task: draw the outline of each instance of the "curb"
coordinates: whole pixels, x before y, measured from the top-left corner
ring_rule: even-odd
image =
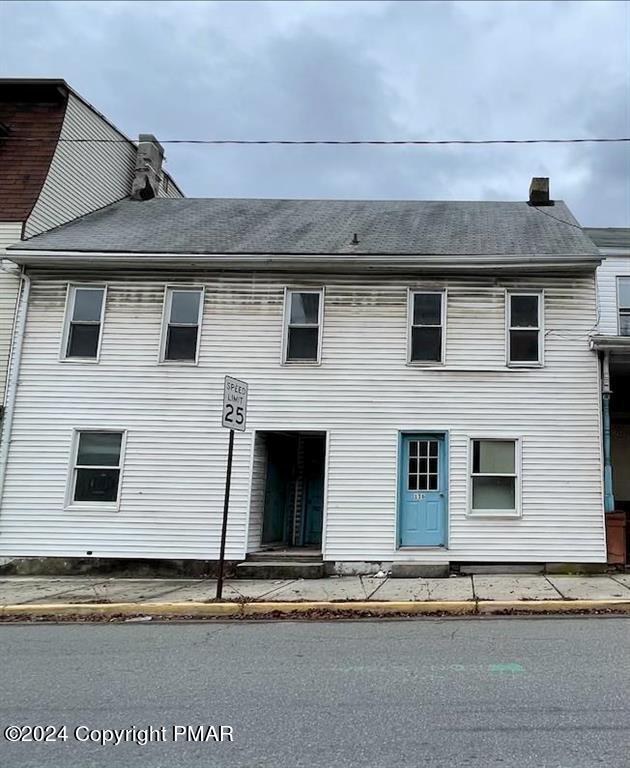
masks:
[[[306,614],[320,614],[323,619],[332,614],[343,616],[428,615],[436,614],[460,616],[472,615],[550,613],[561,614],[580,612],[610,612],[630,614],[630,599],[600,600],[560,600],[471,601],[409,601],[395,602],[375,601],[337,602],[323,601],[301,602],[235,602],[213,603],[193,602],[76,604],[70,603],[0,605],[0,622],[4,618],[26,618],[49,617],[64,619],[98,617],[116,618],[125,616],[176,617],[205,617],[210,618],[264,616],[276,617]]]

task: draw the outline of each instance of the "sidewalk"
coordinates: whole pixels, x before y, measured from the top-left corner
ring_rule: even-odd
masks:
[[[32,577],[0,577],[0,616],[65,616],[84,615],[220,616],[289,613],[313,611],[341,613],[447,613],[468,614],[502,612],[563,612],[581,610],[610,610],[630,612],[630,574],[615,573],[610,575],[579,576],[555,575],[489,575],[455,576],[446,579],[353,577],[333,577],[309,580],[231,580],[225,583],[222,603],[215,603],[216,582],[212,580],[178,579],[136,579],[77,577],[52,578]]]

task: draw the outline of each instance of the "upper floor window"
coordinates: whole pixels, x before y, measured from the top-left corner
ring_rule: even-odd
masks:
[[[162,361],[180,361],[197,362],[199,346],[201,321],[203,309],[203,297],[204,293],[202,288],[175,288],[169,287],[166,292],[160,357]]]
[[[618,277],[618,298],[619,320],[619,334],[623,336],[630,336],[630,277]]]
[[[321,330],[323,314],[323,290],[308,291],[288,290],[286,294],[285,307],[285,321],[284,362],[319,363],[321,354]]]
[[[410,323],[408,358],[410,363],[442,363],[444,358],[444,331],[445,297],[444,292],[418,292],[412,291],[410,295],[410,305],[409,309]]]
[[[107,431],[87,430],[75,432],[74,450],[69,501],[69,505],[94,505],[116,507],[120,497],[120,481],[124,440],[124,431]]]
[[[102,325],[105,305],[106,287],[76,286],[71,285],[68,290],[67,311],[64,333],[62,353],[62,358],[97,361],[99,357]]]
[[[510,293],[508,297],[508,364],[517,366],[521,365],[525,366],[542,364],[542,295],[537,293]]]

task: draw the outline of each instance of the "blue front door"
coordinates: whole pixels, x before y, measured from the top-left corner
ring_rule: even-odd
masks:
[[[399,546],[418,546],[437,547],[446,545],[446,509],[447,475],[445,442],[444,435],[403,435],[400,467],[399,520]]]

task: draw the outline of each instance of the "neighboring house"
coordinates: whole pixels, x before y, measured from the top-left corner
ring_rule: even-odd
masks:
[[[22,358],[12,403],[13,430],[1,497],[0,557],[141,558],[215,562],[219,552],[228,434],[220,425],[224,375],[249,382],[248,431],[236,435],[227,545],[227,559],[238,562],[271,551],[274,558],[293,557],[299,549],[339,571],[389,564],[605,562],[598,359],[589,347],[589,335],[597,321],[595,271],[601,257],[563,202],[548,199],[548,183],[528,202],[468,202],[193,199],[120,202],[13,247],[9,255],[31,278],[30,298],[21,304],[15,348]]]
[[[585,231],[598,247],[603,260],[597,271],[599,311],[598,327],[592,338],[592,347],[600,354],[602,365],[603,429],[606,486],[605,491],[605,508],[608,513],[618,513],[609,518],[612,525],[620,528],[630,517],[630,228],[586,228]],[[630,528],[627,524],[625,540],[621,530],[616,537],[614,548],[618,560],[627,560],[630,549],[627,542]]]
[[[141,189],[153,170],[147,167],[147,158],[153,158],[157,150],[153,137],[145,137],[140,149],[62,80],[0,79],[0,261],[4,258],[7,245],[31,237],[130,195],[135,176]],[[20,276],[14,272],[0,271],[0,407],[3,402],[7,362]],[[181,192],[168,174],[157,168],[159,180],[154,188],[158,196],[181,197]]]

